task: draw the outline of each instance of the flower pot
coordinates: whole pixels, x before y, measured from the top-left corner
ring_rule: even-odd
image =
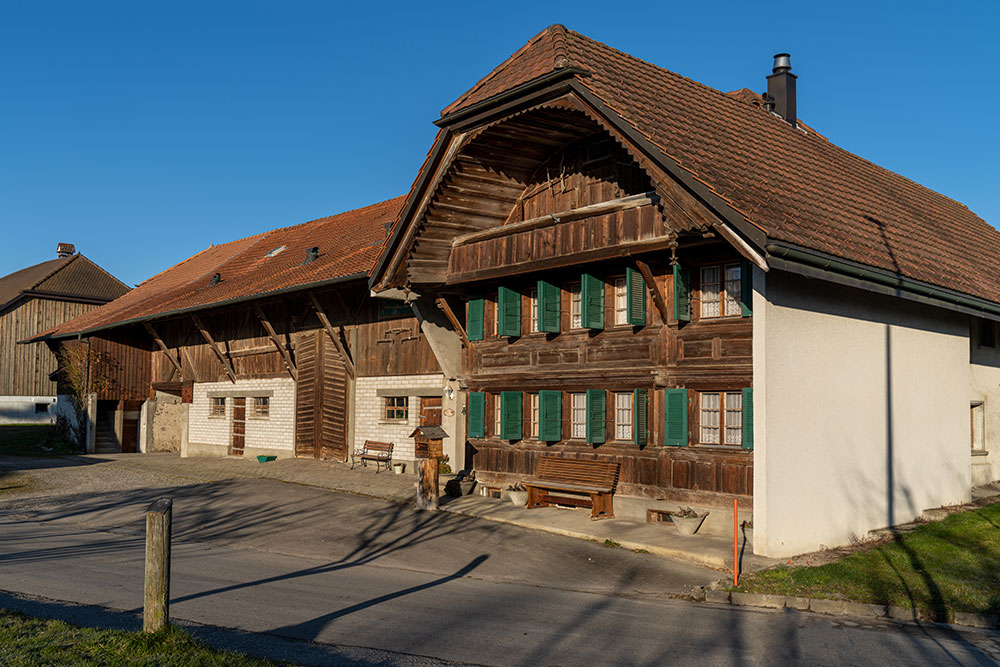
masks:
[[[403,474],[405,470],[405,463],[394,463],[392,467],[395,474]]]
[[[695,534],[702,524],[705,519],[708,515],[707,511],[704,515],[693,517],[682,517],[671,513],[671,519],[677,528],[679,534],[684,535],[691,535]]]
[[[528,499],[528,490],[507,490],[506,493],[511,502],[516,506],[526,506]]]
[[[474,480],[464,480],[459,482],[459,484],[461,491],[461,495],[469,495],[476,483]]]

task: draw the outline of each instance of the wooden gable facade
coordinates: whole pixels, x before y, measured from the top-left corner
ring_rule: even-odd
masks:
[[[753,486],[752,415],[752,311],[750,289],[752,251],[729,224],[572,90],[556,87],[536,97],[445,126],[412,192],[389,248],[372,280],[373,289],[400,289],[435,298],[463,341],[461,381],[468,391],[468,442],[477,476],[486,483],[507,484],[531,477],[542,455],[619,462],[619,494],[709,505],[727,503],[735,496],[748,508]]]

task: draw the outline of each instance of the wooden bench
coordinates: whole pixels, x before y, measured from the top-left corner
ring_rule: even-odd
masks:
[[[552,504],[561,504],[592,508],[591,520],[614,518],[613,507],[613,495],[617,484],[619,472],[619,464],[614,462],[591,460],[581,460],[542,456],[536,466],[534,480],[522,482],[528,491],[527,508],[532,508],[548,506]],[[559,493],[554,495],[550,491]]]
[[[352,452],[351,459],[352,463],[351,468],[353,471],[356,460],[360,460],[362,465],[366,467],[368,461],[374,461],[376,464],[376,473],[378,473],[380,465],[383,465],[387,471],[391,463],[394,443],[366,440],[361,448],[356,449]]]

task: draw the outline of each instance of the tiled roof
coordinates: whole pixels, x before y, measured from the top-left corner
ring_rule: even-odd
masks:
[[[69,297],[110,300],[120,296],[128,291],[128,287],[83,255],[77,254],[72,256],[45,261],[0,278],[0,307],[5,306],[25,292],[32,291],[48,292]]]
[[[385,237],[385,224],[393,221],[398,214],[404,198],[398,198],[294,226],[282,228],[211,247],[148,279],[120,298],[46,332],[43,337],[57,337],[104,328],[131,321],[152,319],[172,312],[196,310],[243,298],[250,298],[356,275],[366,276],[379,253]],[[305,264],[307,249],[319,247],[319,256],[314,260]],[[219,273],[222,279],[215,285],[211,285],[212,275]]]
[[[719,195],[748,220],[765,230],[769,240],[782,241],[868,265],[1000,303],[1000,233],[961,204],[840,148],[800,122],[798,129],[753,103],[754,94],[749,91],[722,92],[646,62],[555,24],[544,30],[445,110],[444,117],[562,68],[575,67],[591,73],[576,78],[612,111],[661,149],[663,160],[672,160]]]

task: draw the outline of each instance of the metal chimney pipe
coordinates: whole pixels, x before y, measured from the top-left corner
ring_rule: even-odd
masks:
[[[796,108],[796,75],[791,73],[790,53],[780,53],[774,55],[773,73],[767,77],[768,85],[767,95],[769,106],[773,105],[773,111],[794,127],[797,121]]]

